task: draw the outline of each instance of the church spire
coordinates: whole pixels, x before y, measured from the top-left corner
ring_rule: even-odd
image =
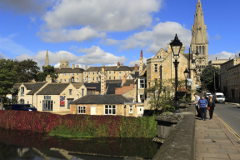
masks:
[[[48,66],[49,64],[49,60],[48,51],[47,49],[45,61],[45,66]]]

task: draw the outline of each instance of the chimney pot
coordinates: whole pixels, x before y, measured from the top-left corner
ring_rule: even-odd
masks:
[[[74,63],[73,65],[72,63],[72,69],[76,68],[75,67]]]
[[[85,65],[85,70],[87,70],[87,65]]]

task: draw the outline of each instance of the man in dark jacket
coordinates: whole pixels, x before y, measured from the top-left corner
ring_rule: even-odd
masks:
[[[209,113],[210,119],[211,121],[213,114],[213,113],[215,106],[215,102],[212,95],[210,95],[208,101],[208,107],[210,107]]]

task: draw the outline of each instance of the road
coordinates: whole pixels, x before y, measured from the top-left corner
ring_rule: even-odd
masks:
[[[234,131],[240,136],[240,106],[229,104],[222,104],[216,103],[216,107],[214,111],[214,112],[222,121],[222,125],[225,122],[225,125],[223,125],[229,132],[237,143],[238,141],[240,145],[240,137],[239,137],[233,134]],[[233,129],[233,131],[229,131],[229,129],[230,128],[225,126],[227,125],[226,124],[232,129]]]

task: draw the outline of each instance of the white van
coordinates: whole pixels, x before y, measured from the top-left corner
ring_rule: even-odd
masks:
[[[221,92],[216,92],[214,95],[215,102],[224,103],[225,101],[225,97],[223,93]]]

